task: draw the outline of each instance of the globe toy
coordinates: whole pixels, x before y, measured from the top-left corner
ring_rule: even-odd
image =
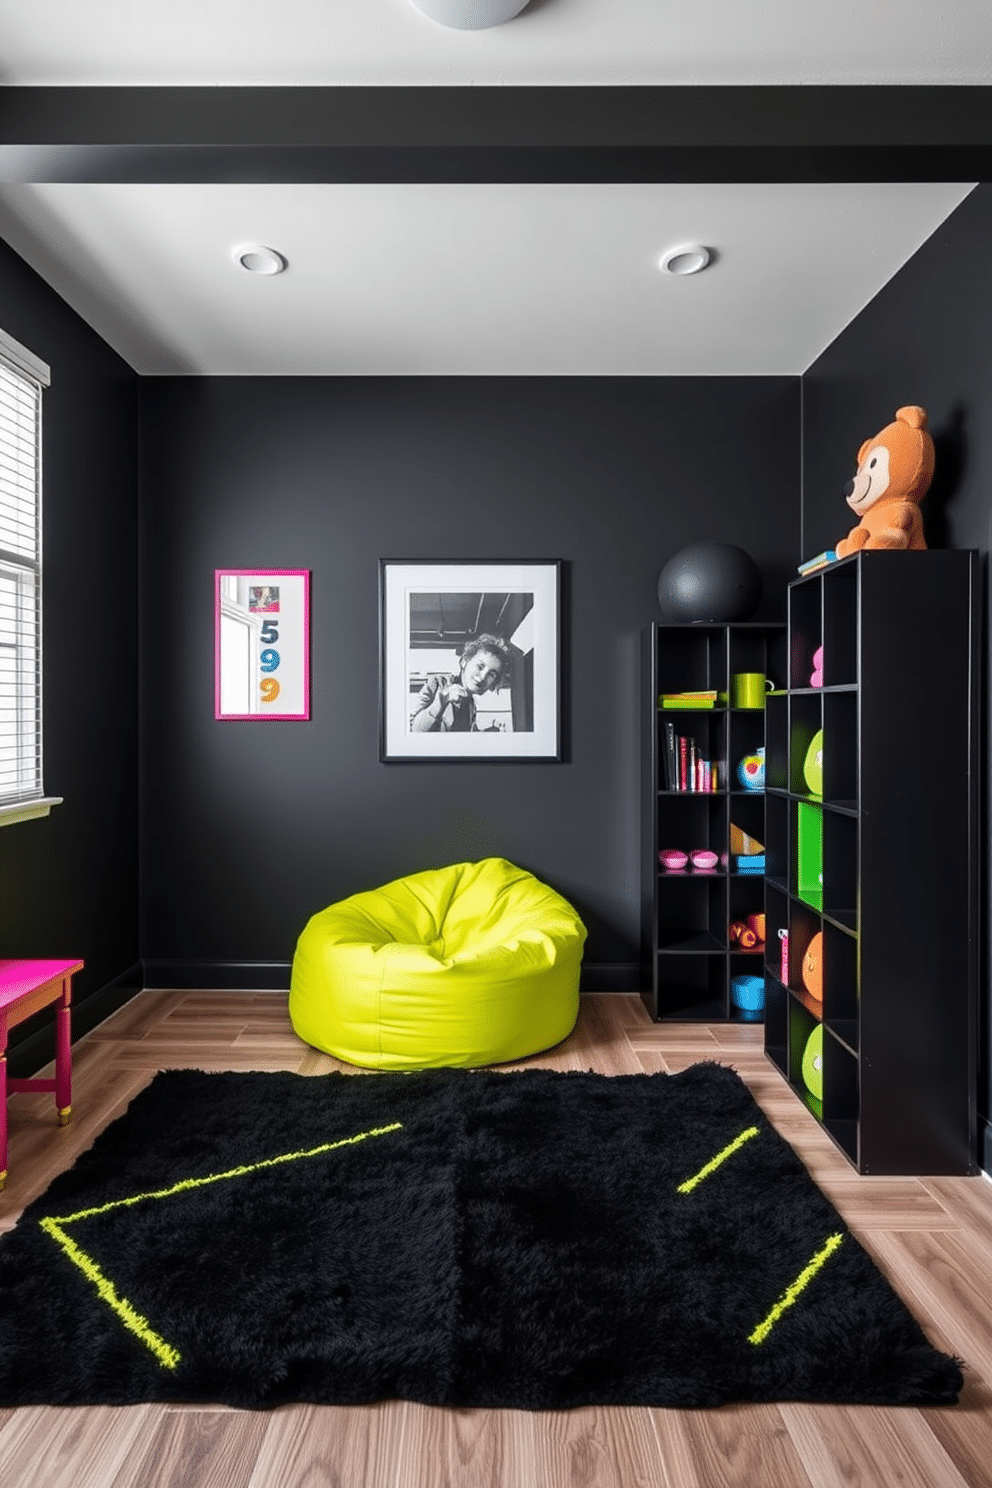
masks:
[[[743,757],[739,763],[737,769],[738,778],[741,784],[746,790],[758,792],[764,790],[765,782],[765,750],[762,746],[753,754]]]
[[[659,604],[666,619],[683,623],[706,622],[723,623],[748,619],[759,606],[763,590],[761,574],[753,559],[743,549],[729,544],[714,542],[698,542],[680,550],[662,567],[657,586]]]

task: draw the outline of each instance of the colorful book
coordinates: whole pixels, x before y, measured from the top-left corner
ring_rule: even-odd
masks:
[[[836,550],[827,550],[799,565],[798,570],[799,576],[805,576],[837,560]]]
[[[665,709],[710,709],[726,701],[725,696],[714,689],[659,694],[658,707]]]

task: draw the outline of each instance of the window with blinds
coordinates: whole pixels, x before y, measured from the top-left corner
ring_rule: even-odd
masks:
[[[41,391],[49,382],[48,367],[0,331],[0,816],[7,819],[39,814],[29,806],[46,808],[52,802],[44,796],[42,745],[41,486]]]

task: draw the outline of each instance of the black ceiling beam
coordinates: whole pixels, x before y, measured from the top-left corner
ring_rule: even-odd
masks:
[[[336,181],[720,181],[749,180],[988,179],[992,173],[992,87],[881,87],[234,87],[0,87],[0,180],[13,181],[331,182]]]
[[[53,144],[446,146],[455,141],[463,147],[690,146],[777,146],[785,139],[798,146],[992,146],[992,87],[731,87],[520,87],[233,87],[0,87],[0,138],[5,143]]]

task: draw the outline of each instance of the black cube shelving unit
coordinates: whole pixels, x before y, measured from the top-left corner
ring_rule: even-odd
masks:
[[[765,792],[745,790],[737,776],[739,760],[765,747],[765,708],[732,707],[731,679],[736,673],[759,672],[784,689],[788,679],[785,623],[756,622],[679,624],[656,622],[644,634],[643,674],[645,731],[642,752],[644,807],[642,817],[642,958],[648,974],[643,999],[653,1020],[761,1020],[761,1012],[745,1012],[734,1006],[730,994],[730,979],[737,974],[763,975],[763,943],[744,951],[729,942],[729,924],[764,912],[763,873],[735,872],[731,827],[765,844]],[[716,789],[673,789],[664,774],[665,723],[680,737],[695,739],[700,754],[716,772]],[[705,849],[717,854],[717,866],[710,870],[665,871],[657,855],[664,848]],[[713,689],[723,698],[715,707],[695,710],[659,708],[660,694]]]
[[[978,562],[974,550],[912,552],[864,551],[790,584],[788,601],[788,692],[768,702],[765,1052],[859,1172],[877,1174],[964,1174],[976,1172],[976,1035],[978,958],[979,713]],[[803,1074],[803,1056],[813,1032],[822,1042],[822,1090],[815,1095]],[[803,975],[803,961],[818,934],[822,969],[821,996],[812,996]],[[823,747],[820,791],[812,790],[805,766],[816,735]],[[823,646],[822,685],[812,686],[814,651]],[[782,963],[780,932],[787,932],[788,965]]]

